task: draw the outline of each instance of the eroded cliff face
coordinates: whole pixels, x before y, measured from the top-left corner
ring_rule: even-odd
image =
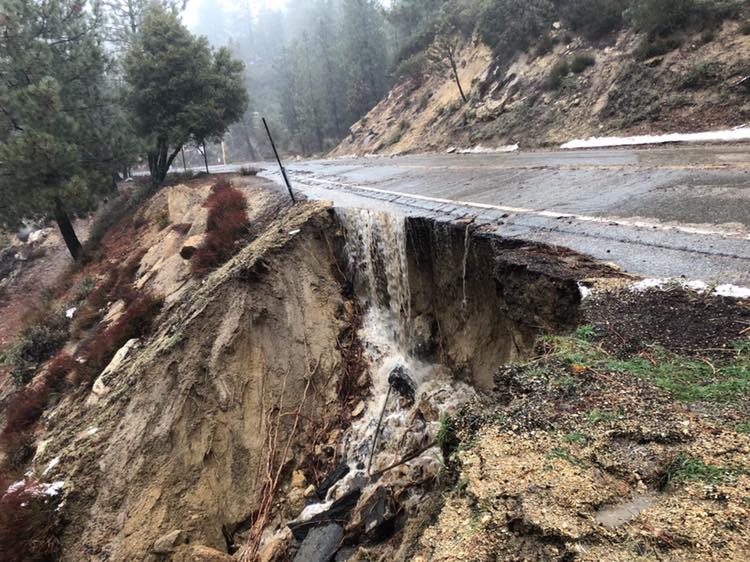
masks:
[[[329,204],[308,202],[281,209],[272,197],[254,210],[272,206],[278,217],[228,263],[201,282],[187,278],[170,254],[180,252],[180,243],[161,237],[142,258],[136,285],[166,292],[166,304],[150,337],[129,342],[97,380],[91,393],[66,395],[45,417],[34,465],[39,474],[55,460],[43,479],[65,482],[61,492],[63,560],[219,559],[230,554],[243,559],[283,559],[295,552],[308,530],[291,535],[288,527],[311,529],[310,518],[344,498],[353,503],[339,521],[350,545],[370,538],[361,515],[374,498],[386,498],[398,517],[388,521],[391,531],[402,528],[393,547],[405,557],[417,543],[417,530],[433,515],[442,466],[444,420],[493,384],[493,375],[504,362],[528,356],[538,334],[570,330],[578,322],[579,277],[607,272],[591,260],[555,249],[500,239],[471,224],[450,224],[367,211],[332,209]],[[403,384],[393,384],[394,370],[401,374]]]
[[[290,411],[310,420],[297,434],[297,442],[313,441],[327,415],[335,417],[339,406],[336,395],[340,357],[335,342],[341,328],[342,301],[328,255],[326,232],[331,230],[332,217],[321,204],[297,207],[229,264],[215,273],[183,302],[175,304],[164,315],[157,333],[147,342],[140,342],[105,381],[109,391],[89,408],[65,401],[52,413],[53,430],[46,441],[46,456],[64,459],[59,468],[65,475],[70,521],[63,536],[65,560],[125,560],[144,559],[158,536],[174,529],[184,529],[191,540],[227,551],[225,534],[258,509],[266,479],[269,432],[282,444],[295,423]],[[286,461],[299,464],[297,445],[286,456]]]

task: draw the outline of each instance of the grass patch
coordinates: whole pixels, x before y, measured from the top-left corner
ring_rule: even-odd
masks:
[[[617,420],[621,417],[618,412],[614,412],[607,410],[603,410],[595,409],[588,413],[587,418],[588,422],[593,424],[606,423],[610,423]]]
[[[750,422],[744,422],[736,425],[734,429],[735,429],[735,431],[739,433],[750,434]]]
[[[551,450],[546,456],[547,460],[561,459],[573,465],[578,467],[585,468],[587,465],[583,460],[579,459],[569,452],[567,448],[561,447],[556,447]]]
[[[733,402],[750,395],[750,355],[747,351],[747,342],[739,342],[734,346],[738,353],[732,358],[713,365],[710,361],[678,355],[656,346],[648,353],[621,359],[611,357],[601,350],[592,339],[594,333],[590,327],[582,327],[571,337],[553,337],[543,338],[543,347],[548,356],[562,360],[574,373],[583,369],[627,374],[647,380],[681,401]]]
[[[665,474],[665,484],[679,483],[693,481],[699,481],[711,484],[717,484],[743,471],[737,469],[707,464],[698,458],[680,453],[670,464]]]
[[[589,437],[584,433],[579,431],[574,431],[576,432],[571,432],[565,435],[565,439],[568,443],[575,444],[582,446],[587,445],[589,441]]]

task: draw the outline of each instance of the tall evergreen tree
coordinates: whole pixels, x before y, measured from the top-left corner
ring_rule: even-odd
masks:
[[[154,185],[161,185],[172,163],[185,144],[220,138],[231,124],[239,120],[245,110],[248,101],[243,81],[243,64],[232,58],[226,48],[214,53],[204,37],[194,37],[180,21],[176,13],[157,4],[149,7],[124,63],[126,80],[129,86],[127,100],[140,133],[147,143],[149,168]]]
[[[100,15],[96,8],[87,9],[84,0],[5,0],[0,10],[0,204],[0,222],[6,227],[15,227],[25,220],[55,219],[73,259],[80,257],[81,247],[68,213],[82,213],[91,210],[99,197],[112,190],[112,175],[131,160],[133,144],[129,129],[116,105],[113,90],[104,76],[108,65],[97,31]]]

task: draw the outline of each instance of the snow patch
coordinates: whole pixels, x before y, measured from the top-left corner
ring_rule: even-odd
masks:
[[[63,488],[65,483],[64,481],[57,481],[47,484],[47,483],[39,485],[39,490],[41,494],[53,497],[58,495]]]
[[[750,298],[750,288],[744,287],[740,287],[735,285],[729,284],[724,284],[716,287],[714,291],[716,295],[735,298]]]
[[[596,148],[656,144],[690,142],[727,142],[743,140],[750,140],[750,127],[743,125],[732,129],[692,133],[677,133],[657,135],[647,135],[624,137],[591,137],[587,139],[578,139],[567,142],[561,145],[562,149]]]
[[[459,149],[457,153],[464,154],[476,154],[499,153],[510,153],[519,150],[519,144],[516,144],[497,147],[485,147],[481,145],[481,144],[471,148]]]
[[[67,319],[72,319],[77,311],[77,307],[71,307],[65,311],[65,315]]]
[[[591,289],[579,283],[578,284],[578,288],[580,293],[581,299],[582,300],[586,299],[587,298],[591,295],[592,291]]]
[[[60,459],[59,457],[55,457],[50,461],[45,469],[42,474],[42,476],[45,476],[52,470],[60,463]]]
[[[750,288],[737,286],[732,284],[724,284],[716,286],[712,286],[705,282],[700,280],[687,280],[676,278],[648,278],[634,283],[630,286],[630,290],[636,292],[640,292],[652,289],[662,289],[676,286],[693,290],[700,293],[708,293],[712,295],[736,298],[750,298]]]

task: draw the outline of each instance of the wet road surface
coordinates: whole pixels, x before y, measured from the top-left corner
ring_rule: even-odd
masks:
[[[476,222],[493,226],[500,235],[565,246],[600,259],[613,262],[629,272],[650,277],[680,276],[712,282],[750,285],[750,144],[705,146],[467,155],[443,154],[288,162],[286,166],[295,189],[312,197],[329,199],[338,205],[398,210],[402,212],[446,218],[474,218]],[[277,166],[266,162],[264,175],[280,182]]]

